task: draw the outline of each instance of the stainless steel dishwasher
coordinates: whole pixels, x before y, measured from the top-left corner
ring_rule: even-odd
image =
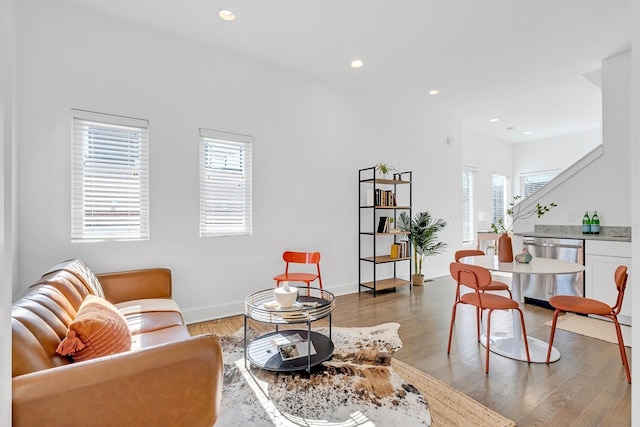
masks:
[[[523,294],[525,302],[545,307],[551,308],[548,302],[553,295],[569,295],[584,296],[584,272],[570,274],[556,275],[523,275]],[[523,236],[523,244],[534,257],[548,258],[577,263],[584,265],[584,240],[578,239],[547,238]]]

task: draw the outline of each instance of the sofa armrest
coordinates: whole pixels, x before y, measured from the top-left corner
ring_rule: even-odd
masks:
[[[147,269],[126,271],[98,274],[96,276],[101,284],[107,300],[114,304],[130,300],[154,298],[171,298],[172,294],[172,287],[171,270],[164,268]]]
[[[12,388],[13,426],[67,426],[76,425],[107,426],[167,425],[212,426],[217,419],[222,392],[223,364],[221,348],[217,337],[211,334],[196,336],[186,340],[95,359],[14,377]]]

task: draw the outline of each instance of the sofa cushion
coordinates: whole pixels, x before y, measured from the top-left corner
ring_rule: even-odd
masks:
[[[187,340],[191,338],[188,328],[184,326],[174,326],[140,334],[132,335],[132,341],[131,350],[134,351],[146,348],[164,344]]]
[[[102,298],[105,297],[101,284],[89,267],[80,259],[72,259],[63,262],[52,267],[42,276],[40,283],[47,280],[50,275],[61,272],[65,272],[71,274],[81,281],[82,284],[90,294],[96,295]]]
[[[82,361],[130,350],[132,341],[131,335],[126,321],[120,312],[109,302],[99,297],[92,295],[88,295],[82,304],[75,319],[70,324],[65,337],[56,350],[59,354],[71,356],[74,361]]]
[[[133,300],[115,304],[115,306],[124,317],[133,336],[176,326],[184,326],[184,320],[179,307],[175,301],[171,299],[143,299]]]
[[[58,366],[66,365],[73,362],[70,358],[59,355],[56,350],[60,343],[67,333],[68,327],[75,317],[80,306],[85,296],[80,294],[74,284],[69,281],[60,279],[57,283],[40,285],[30,288],[28,293],[12,305],[12,375],[14,376]]]

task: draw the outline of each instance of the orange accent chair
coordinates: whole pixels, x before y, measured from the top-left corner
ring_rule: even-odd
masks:
[[[625,368],[628,383],[631,384],[631,376],[621,329],[617,316],[621,309],[625,292],[628,277],[627,268],[625,265],[618,266],[614,274],[614,279],[618,294],[615,305],[613,307],[603,302],[588,298],[575,296],[561,295],[550,297],[549,304],[555,308],[551,329],[546,363],[549,364],[558,316],[562,312],[569,312],[582,314],[586,315],[590,314],[602,316],[611,319],[614,323],[618,339],[618,343],[623,365]]]
[[[509,286],[503,282],[497,281],[492,279],[492,283],[482,290],[484,291],[505,291],[509,293],[509,298],[512,298],[512,293]],[[455,261],[459,262],[461,258],[469,256],[483,256],[486,254],[481,250],[458,250],[455,254]]]
[[[309,288],[311,282],[317,279],[318,280],[320,289],[322,289],[322,281],[319,262],[320,262],[320,252],[301,252],[285,251],[283,254],[283,259],[286,263],[285,268],[285,273],[275,276],[274,279],[276,282],[276,287],[279,287],[281,282],[305,282]],[[289,272],[290,264],[315,264],[316,266],[317,274],[302,272]]]
[[[491,315],[494,310],[517,310],[520,316],[524,343],[528,362],[530,363],[530,357],[523,314],[519,307],[518,302],[513,299],[491,293],[487,293],[481,292],[491,284],[492,280],[490,271],[483,267],[455,262],[450,264],[450,271],[451,275],[457,283],[457,297],[452,309],[452,313],[450,327],[447,353],[450,354],[453,329],[458,304],[468,304],[476,307],[477,333],[478,343],[481,339],[480,330],[480,316],[482,311],[489,310],[487,318],[486,343],[486,365],[485,372],[489,374],[490,337]],[[475,290],[473,291],[459,296],[459,289],[462,284]]]

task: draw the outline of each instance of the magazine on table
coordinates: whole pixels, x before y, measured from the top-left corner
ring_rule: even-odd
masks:
[[[298,334],[285,336],[281,335],[273,339],[272,342],[276,347],[283,361],[285,361],[308,356],[309,342],[305,340]],[[316,349],[311,341],[311,355],[317,354]]]

